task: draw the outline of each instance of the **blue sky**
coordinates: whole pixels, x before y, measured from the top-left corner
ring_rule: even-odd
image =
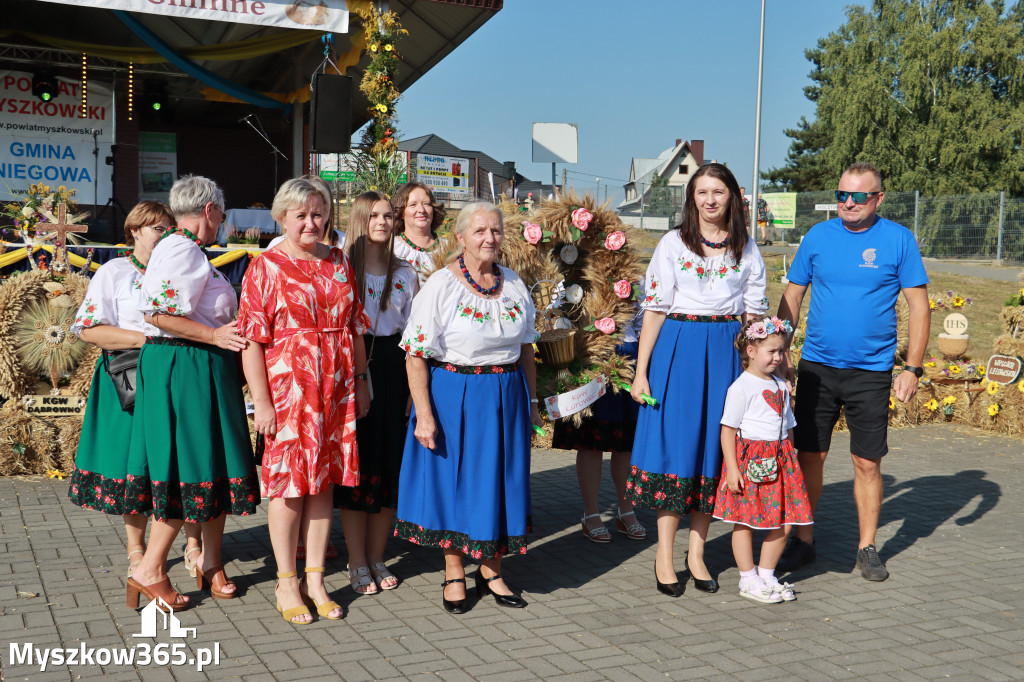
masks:
[[[582,191],[596,191],[596,177],[601,177],[601,198],[620,200],[632,157],[655,157],[677,139],[705,139],[705,157],[727,163],[748,191],[752,182],[760,4],[757,0],[506,0],[500,12],[405,92],[398,106],[400,135],[404,138],[434,133],[464,149],[480,149],[500,161],[515,160],[520,174],[549,183],[551,165],[531,163],[531,123],[536,121],[577,123],[579,130],[578,164],[568,165],[570,182]],[[760,169],[782,165],[790,141],[781,131],[795,126],[801,116],[813,117],[814,107],[803,95],[811,67],[803,51],[845,22],[847,2],[836,0],[767,0]]]

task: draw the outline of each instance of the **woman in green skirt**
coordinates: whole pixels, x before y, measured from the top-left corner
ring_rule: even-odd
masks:
[[[82,507],[124,516],[129,578],[146,550],[145,535],[148,519],[145,514],[127,512],[135,506],[126,503],[126,470],[132,427],[132,412],[123,410],[111,379],[106,371],[106,361],[119,351],[141,348],[151,327],[146,324],[139,309],[142,303],[141,280],[153,249],[163,234],[174,225],[174,218],[168,205],[154,201],[142,201],[126,216],[124,231],[126,243],[133,248],[129,255],[113,259],[102,266],[93,278],[71,331],[87,342],[101,347],[105,354],[97,361],[69,490],[70,501]],[[186,531],[189,535],[186,556],[199,550],[199,536],[190,523]]]
[[[137,606],[139,592],[151,599],[162,598],[173,611],[187,608],[188,600],[174,591],[166,574],[166,558],[171,545],[183,521],[202,524],[202,552],[196,559],[197,589],[208,586],[214,599],[234,599],[237,587],[225,577],[220,552],[226,514],[252,514],[261,500],[244,407],[236,352],[245,347],[245,339],[236,333],[235,314],[238,302],[230,283],[209,264],[201,246],[212,242],[225,215],[223,194],[213,181],[199,176],[182,176],[170,190],[170,205],[178,223],[156,245],[141,286],[145,319],[156,328],[142,348],[138,370],[138,388],[128,469],[128,492],[140,511],[151,511],[154,521],[147,550],[128,585],[128,606]]]

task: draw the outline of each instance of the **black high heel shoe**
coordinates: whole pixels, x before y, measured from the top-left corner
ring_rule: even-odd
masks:
[[[455,600],[449,600],[444,597],[444,588],[449,585],[455,583],[461,583],[466,584],[465,578],[457,578],[447,580],[442,583],[442,603],[444,608],[448,613],[457,614],[462,614],[467,612],[467,599]]]
[[[500,579],[502,575],[498,574],[490,578],[484,578],[478,569],[475,578],[475,584],[478,597],[482,597],[486,594],[491,594],[494,598],[496,603],[500,606],[512,608],[523,608],[527,606],[527,602],[519,596],[513,595],[501,595],[493,592],[490,588],[488,583]]]
[[[662,583],[657,575],[657,569],[655,564],[655,571],[656,583],[658,591],[674,598],[678,598],[684,593],[685,587],[685,582],[681,582],[677,581],[672,583]]]
[[[716,593],[719,589],[719,585],[716,579],[713,577],[707,580],[697,579],[693,574],[692,570],[689,566],[687,556],[687,570],[693,580],[696,589],[708,593]]]

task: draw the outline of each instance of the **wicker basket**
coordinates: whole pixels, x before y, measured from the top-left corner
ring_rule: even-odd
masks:
[[[958,358],[964,355],[968,347],[969,339],[969,335],[957,336],[952,336],[945,334],[938,334],[937,345],[939,350],[945,357],[954,358]]]
[[[543,332],[537,344],[542,359],[544,363],[556,369],[566,368],[573,360],[575,356],[574,336],[575,330],[556,329]]]

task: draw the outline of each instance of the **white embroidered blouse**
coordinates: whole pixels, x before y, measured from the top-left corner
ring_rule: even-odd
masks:
[[[513,363],[520,358],[521,345],[534,342],[540,337],[535,328],[535,307],[525,283],[512,270],[502,267],[503,286],[501,295],[493,299],[485,299],[474,294],[463,285],[461,278],[446,267],[431,275],[413,302],[412,313],[405,328],[400,346],[410,355],[461,365],[496,365]]]
[[[400,261],[400,267],[393,273],[392,288],[388,308],[381,311],[378,316],[379,305],[386,281],[386,275],[379,276],[365,273],[365,290],[362,297],[363,307],[370,321],[376,325],[368,332],[380,336],[390,336],[403,331],[411,313],[413,297],[419,292],[419,282],[416,271],[406,261]]]
[[[84,300],[70,329],[71,333],[78,335],[82,329],[105,325],[113,326],[150,335],[156,332],[155,327],[146,324],[139,309],[143,299],[141,293],[143,275],[125,256],[110,260],[98,269],[89,284]]]
[[[644,308],[658,312],[703,315],[739,315],[744,313],[763,314],[769,309],[766,295],[766,267],[753,239],[749,239],[738,263],[729,252],[709,257],[696,255],[685,246],[678,230],[672,230],[659,240],[646,274]]]
[[[425,282],[432,269],[433,254],[433,250],[423,250],[422,247],[410,245],[401,234],[395,236],[393,250],[398,258],[410,264],[418,274],[419,280],[421,287]]]
[[[174,234],[162,238],[153,251],[142,281],[142,302],[139,309],[144,313],[158,313],[185,316],[191,320],[213,328],[218,328],[234,319],[237,309],[237,297],[233,288],[226,278],[213,267],[200,247],[191,240],[179,234]],[[150,335],[161,336],[174,336],[161,329]]]

